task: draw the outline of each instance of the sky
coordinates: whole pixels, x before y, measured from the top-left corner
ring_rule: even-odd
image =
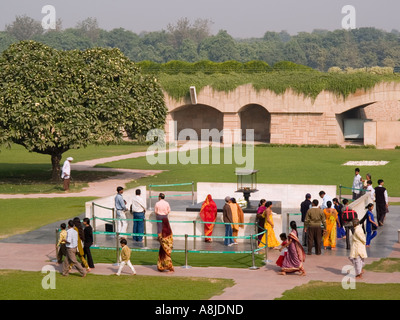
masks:
[[[248,0],[139,0],[11,0],[0,0],[0,30],[4,30],[5,26],[13,22],[16,16],[26,15],[40,21],[47,15],[42,13],[42,7],[46,5],[52,5],[55,9],[57,19],[61,19],[63,28],[75,27],[77,23],[89,17],[96,18],[100,28],[107,30],[115,28],[123,28],[137,33],[166,30],[168,24],[175,24],[180,18],[188,18],[192,23],[197,19],[207,19],[212,21],[211,30],[212,34],[216,34],[220,30],[226,30],[232,37],[240,38],[262,37],[266,31],[274,31],[279,32],[284,30],[293,35],[299,32],[310,32],[315,29],[337,30],[343,28],[342,22],[348,18],[349,12],[342,13],[343,6],[350,5],[354,8],[353,20],[356,28],[367,27],[373,27],[387,31],[395,29],[400,30],[400,0]]]

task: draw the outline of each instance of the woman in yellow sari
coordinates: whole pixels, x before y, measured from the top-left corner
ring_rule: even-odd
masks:
[[[174,268],[172,262],[171,255],[173,247],[173,236],[171,228],[169,222],[168,218],[163,218],[162,223],[162,232],[158,235],[158,239],[160,243],[159,254],[157,264],[157,268],[160,272],[167,271],[174,272]]]
[[[323,209],[326,219],[326,231],[323,240],[324,249],[326,250],[327,247],[331,247],[332,250],[336,250],[337,230],[336,226],[339,222],[338,217],[338,213],[336,209],[332,208],[332,202],[328,200],[327,204],[327,208]]]
[[[276,237],[273,229],[274,227],[272,208],[272,202],[268,200],[265,205],[266,208],[261,216],[266,219],[265,220],[264,229],[268,230],[267,231],[267,237],[268,243],[266,243],[266,237],[265,233],[264,233],[258,248],[266,247],[264,246],[267,244],[269,248],[274,248],[279,246],[280,244]]]
[[[77,231],[78,235],[78,246],[77,255],[81,261],[82,267],[85,267],[88,272],[91,271],[91,270],[85,258],[84,257],[83,243],[82,243],[84,240],[84,231],[81,223],[79,217],[75,217],[73,220],[74,225],[74,229]],[[71,264],[70,269],[72,266]]]
[[[244,228],[244,225],[238,223],[244,223],[244,214],[242,209],[237,202],[235,198],[232,198],[231,201],[230,205],[232,213],[233,224],[232,225],[232,234],[233,238],[238,236],[239,228]],[[238,245],[237,238],[234,238],[234,243],[232,243]]]

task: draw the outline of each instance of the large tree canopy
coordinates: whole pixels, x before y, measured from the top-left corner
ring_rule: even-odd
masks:
[[[162,127],[165,121],[166,109],[162,91],[154,78],[141,75],[140,69],[117,49],[94,48],[83,51],[59,51],[33,41],[22,41],[9,47],[0,57],[0,144],[9,141],[22,145],[30,151],[51,155],[53,167],[53,179],[59,178],[61,154],[68,150],[87,146],[92,143],[105,143],[117,141],[122,137],[122,128],[135,137],[146,134],[149,129]]]

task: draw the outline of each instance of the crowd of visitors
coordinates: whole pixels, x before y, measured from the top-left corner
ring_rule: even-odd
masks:
[[[388,195],[382,179],[378,180],[378,185],[373,189],[370,173],[363,179],[360,174],[360,169],[356,167],[352,188],[352,202],[367,192],[369,199],[365,214],[359,219],[358,213],[350,207],[349,199],[343,199],[342,204],[337,198],[333,198],[321,189],[319,193],[320,200],[312,198],[311,194],[307,193],[300,205],[301,219],[303,226],[302,236],[299,237],[295,220],[290,222],[290,234],[283,233],[279,235],[280,241],[276,239],[271,201],[261,199],[257,208],[256,219],[258,230],[258,248],[264,247],[278,249],[281,253],[276,263],[281,269],[280,274],[299,272],[301,276],[306,274],[304,267],[305,257],[312,254],[321,255],[322,247],[326,250],[336,250],[337,239],[346,239],[346,249],[350,251],[349,258],[354,265],[357,277],[362,277],[362,267],[367,256],[365,248],[371,246],[371,241],[376,237],[378,227],[384,225],[385,216],[388,211]],[[62,275],[67,275],[73,266],[84,276],[94,267],[90,248],[93,243],[93,230],[90,224],[90,219],[84,218],[82,224],[78,217],[66,223],[62,223],[60,227],[57,258],[57,262],[63,266]],[[157,221],[157,233],[160,246],[157,267],[159,271],[174,271],[171,255],[173,246],[173,235],[168,216],[171,211],[170,205],[165,199],[165,194],[160,193],[154,208]],[[240,228],[244,228],[244,215],[242,207],[238,204],[235,198],[227,196],[222,211],[222,219],[225,230],[223,244],[227,246],[237,245],[238,233]],[[127,228],[126,215],[129,211],[127,201],[123,197],[123,188],[118,186],[115,201],[117,231],[120,235],[121,253],[120,259],[121,263],[117,273],[119,276],[125,264],[129,266],[133,274],[137,274],[130,260],[131,256],[131,250],[127,244],[125,233]],[[130,205],[130,211],[133,215],[133,240],[137,242],[143,242],[144,234],[144,222],[146,211],[145,201],[142,197],[140,189],[137,189]],[[217,222],[217,205],[209,193],[200,208],[200,217],[204,224],[204,241],[208,243],[213,242],[213,231]],[[376,221],[374,214],[376,209]]]

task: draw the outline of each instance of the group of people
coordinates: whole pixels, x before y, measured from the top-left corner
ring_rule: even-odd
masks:
[[[137,242],[143,242],[144,228],[144,220],[146,211],[145,206],[145,202],[141,195],[141,190],[136,188],[134,196],[129,210],[127,207],[127,203],[123,196],[124,188],[119,186],[117,189],[117,194],[115,197],[115,203],[117,223],[117,233],[121,234],[121,247],[122,247],[120,260],[122,261],[119,268],[117,275],[119,275],[125,265],[128,265],[132,271],[132,274],[137,274],[130,260],[131,251],[127,244],[125,233],[127,228],[127,221],[126,214],[130,211],[133,215],[133,240]],[[160,244],[158,261],[157,262],[157,269],[160,271],[165,271],[174,272],[174,268],[172,262],[171,255],[173,247],[173,236],[169,221],[168,216],[171,211],[169,203],[165,199],[165,193],[160,193],[158,197],[158,202],[155,204],[154,211],[156,215],[158,240]]]
[[[72,220],[68,220],[68,224],[62,223],[60,226],[60,230],[59,239],[57,245],[57,263],[62,265],[62,275],[67,276],[72,268],[74,267],[80,272],[83,277],[95,267],[93,261],[90,249],[93,243],[93,230],[90,224],[90,219],[84,218],[82,223],[78,216]],[[80,262],[78,262],[77,257],[79,258]]]
[[[281,232],[279,242],[275,235],[272,208],[272,202],[261,199],[257,210],[258,238],[258,246],[279,249],[281,253],[276,264],[282,268],[280,274],[299,272],[301,276],[306,274],[303,265],[306,254],[311,255],[314,246],[316,255],[320,255],[322,247],[336,249],[337,239],[346,238],[346,249],[350,250],[349,258],[355,266],[357,277],[361,277],[364,260],[367,256],[365,248],[371,246],[371,241],[377,234],[377,228],[384,224],[385,215],[388,211],[388,198],[387,191],[383,186],[383,180],[378,180],[378,187],[372,188],[371,174],[367,174],[367,180],[362,179],[359,168],[356,168],[353,184],[353,200],[357,199],[364,190],[369,193],[371,201],[366,207],[367,211],[361,220],[356,212],[349,208],[349,202],[346,198],[340,203],[337,198],[332,198],[323,191],[319,192],[320,201],[316,199],[311,200],[311,194],[307,193],[304,201],[300,204],[301,217],[304,227],[301,241],[298,236],[296,221],[290,221],[291,232],[287,235]],[[90,250],[93,241],[93,234],[89,219],[83,219],[84,229],[78,217],[68,222],[68,229],[62,224],[59,242],[58,263],[65,256],[63,264],[63,275],[67,275],[74,265],[84,277],[94,266]],[[130,211],[133,215],[133,241],[143,242],[145,210],[145,202],[142,198],[140,189],[136,190],[129,210],[123,196],[123,187],[117,187],[117,194],[114,199],[117,218],[117,231],[121,237],[120,243],[121,247],[120,266],[116,274],[120,275],[125,264],[129,266],[134,275],[136,272],[130,260],[131,250],[128,246],[125,235],[127,227],[126,213]],[[168,217],[171,210],[169,203],[165,199],[165,194],[160,193],[154,208],[157,221],[157,233],[160,246],[157,267],[159,271],[174,271],[171,256],[173,245],[173,236]],[[222,217],[225,227],[224,246],[231,246],[237,244],[239,228],[244,228],[244,212],[234,197],[226,196]],[[212,234],[217,218],[217,205],[209,193],[200,208],[200,216],[204,224],[205,242],[212,243]],[[373,210],[376,206],[377,222],[375,222]],[[77,261],[76,257],[80,258],[81,264]],[[307,254],[303,248],[307,246]],[[350,244],[350,231],[352,240]]]
[[[370,203],[375,203],[376,212],[378,225],[383,226],[386,215],[389,211],[388,209],[389,207],[388,194],[386,189],[384,186],[384,179],[378,179],[376,188],[372,187],[372,181],[371,174],[367,173],[364,180],[360,174],[360,169],[355,167],[355,174],[353,179],[352,192],[352,199],[357,200],[361,196],[367,192],[369,193]]]

